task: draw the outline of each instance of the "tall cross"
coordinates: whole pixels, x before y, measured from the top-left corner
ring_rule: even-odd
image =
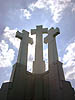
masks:
[[[29,32],[28,32],[24,30],[23,30],[21,34],[18,30],[16,33],[16,37],[20,39],[21,39],[19,51],[17,62],[22,64],[26,66],[27,68],[27,63],[28,49],[28,43],[32,44],[33,42],[32,38],[29,37]]]
[[[36,34],[36,40],[35,53],[35,61],[33,63],[33,72],[36,73],[43,73],[45,70],[45,62],[43,60],[43,44],[42,35],[43,33],[47,33],[48,32],[48,28],[43,28],[41,24],[40,26],[36,26],[36,29],[31,29],[31,34],[33,34],[31,35]]]
[[[50,64],[55,63],[58,59],[58,56],[56,43],[56,39],[55,39],[58,34],[60,34],[59,28],[54,29],[53,27],[48,31],[48,35],[49,36],[45,37],[44,42],[47,43],[48,43],[48,62],[49,64],[48,64],[50,67]]]

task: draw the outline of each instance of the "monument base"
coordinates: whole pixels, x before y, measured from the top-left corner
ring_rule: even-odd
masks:
[[[70,82],[66,81],[65,80],[63,76],[63,72],[61,69],[60,71],[62,63],[61,62],[57,62],[57,63],[50,65],[50,69],[52,69],[52,72],[55,71],[54,73],[51,73],[51,70],[48,71],[40,74],[31,73],[23,70],[25,66],[24,66],[20,64],[15,64],[15,68],[17,68],[17,71],[16,70],[16,69],[15,69],[13,82],[3,83],[3,84],[0,90],[0,100],[75,100],[75,95],[74,97],[75,93],[74,90],[71,85]],[[25,71],[24,72],[24,73],[21,72]],[[61,72],[61,77],[60,75]]]
[[[39,73],[40,74],[45,72],[45,61],[39,61],[41,62],[33,61],[33,73],[37,73],[38,74]]]

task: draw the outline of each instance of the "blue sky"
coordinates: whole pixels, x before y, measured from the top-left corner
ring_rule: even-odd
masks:
[[[30,32],[30,29],[36,28],[36,25],[43,25],[43,27],[46,27],[50,29],[52,27],[57,28],[55,27],[59,27],[60,29],[60,35],[58,35],[56,39],[58,52],[59,58],[62,63],[63,61],[63,66],[65,77],[65,79],[70,81],[73,87],[75,88],[75,0],[0,0],[0,87],[2,83],[8,81],[10,77],[12,69],[12,65],[16,63],[17,59],[18,52],[20,41],[20,40],[15,38],[15,35],[17,30],[21,31],[24,29]],[[31,36],[30,34],[30,37],[32,37],[34,41],[34,44],[32,45],[33,46],[29,45],[28,64],[28,70],[31,71],[32,63],[34,59],[35,45],[35,36]],[[48,65],[47,47],[48,46],[44,45],[44,57],[46,65],[46,66]],[[34,52],[31,53],[30,48],[32,48],[32,51]]]

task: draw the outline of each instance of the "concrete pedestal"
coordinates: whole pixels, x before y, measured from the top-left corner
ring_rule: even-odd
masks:
[[[28,72],[25,70],[23,69],[26,67],[21,64],[15,64],[15,68],[16,68],[14,73],[13,80],[12,82],[4,83],[1,88],[0,91],[0,100],[75,100],[75,98],[74,94],[75,94],[74,90],[71,85],[70,82],[66,81],[65,80],[63,74],[63,72],[61,68],[62,68],[62,63],[60,62],[56,62],[58,63],[53,63],[50,67],[49,71],[45,72],[41,74],[37,74]]]
[[[35,61],[33,63],[33,73],[40,74],[40,73],[44,73],[45,71],[45,61],[39,61],[41,62]],[[38,67],[38,65],[39,65],[39,66]]]

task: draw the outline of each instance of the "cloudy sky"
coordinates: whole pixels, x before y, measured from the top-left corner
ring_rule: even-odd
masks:
[[[70,81],[73,87],[75,88],[75,0],[0,0],[0,87],[3,82],[9,81],[12,69],[12,65],[16,63],[17,59],[18,52],[20,41],[19,39],[15,38],[15,35],[17,30],[21,31],[24,29],[30,32],[30,29],[36,28],[36,25],[43,25],[43,27],[48,27],[49,29],[52,27],[57,28],[55,27],[59,27],[60,29],[60,35],[58,35],[56,40],[57,44],[59,59],[63,62],[63,66],[65,77],[65,79]],[[35,35],[33,36],[30,35],[30,37],[32,37],[34,41],[34,43],[31,47],[31,45],[29,45],[29,48],[32,48],[32,54],[30,51],[31,49],[27,50],[29,51],[28,58],[28,71],[31,71],[32,63],[34,59],[35,45]],[[44,59],[47,67],[48,64],[47,47],[44,43]]]

